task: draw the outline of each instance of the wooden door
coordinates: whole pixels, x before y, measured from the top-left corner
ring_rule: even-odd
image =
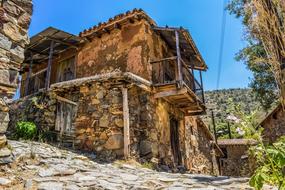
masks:
[[[71,136],[73,136],[75,132],[74,124],[73,120],[74,121],[76,114],[76,106],[65,102],[58,102],[57,107],[56,123],[55,128],[56,131],[60,132],[60,135]]]
[[[179,135],[179,127],[178,120],[174,119],[176,118],[171,118],[170,121],[170,135],[171,147],[174,160],[174,163],[177,165],[181,165],[182,161],[181,152],[180,152]]]

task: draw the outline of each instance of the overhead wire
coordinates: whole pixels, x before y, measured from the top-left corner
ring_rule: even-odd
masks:
[[[225,34],[226,18],[226,8],[227,0],[224,0],[223,5],[223,7],[222,12],[223,10],[222,19],[221,29],[220,44],[219,51],[218,64],[218,68],[217,79],[216,88],[218,91],[220,84],[221,72],[222,68],[223,54],[224,48]]]

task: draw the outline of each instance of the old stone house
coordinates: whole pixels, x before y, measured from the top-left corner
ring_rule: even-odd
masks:
[[[285,113],[283,108],[281,104],[279,104],[260,122],[260,126],[264,129],[262,133],[263,138],[264,142],[269,143],[273,143],[280,138],[280,137],[285,135]]]
[[[218,144],[224,154],[224,156],[219,158],[220,174],[226,176],[247,176],[247,177],[251,176],[251,175],[254,170],[254,162],[252,161],[248,151],[251,145],[252,146],[258,144],[256,140],[250,139],[220,139],[222,140],[218,140]]]
[[[22,68],[21,99],[13,103],[11,113],[13,120],[10,124],[11,130],[14,126],[16,121],[23,120],[33,121],[43,130],[53,131],[62,143],[70,142],[75,148],[96,152],[97,157],[107,160],[123,157],[132,157],[144,161],[150,161],[173,168],[183,166],[188,169],[196,168],[199,172],[210,173],[216,172],[216,154],[221,154],[208,129],[198,117],[205,112],[202,77],[202,71],[206,71],[207,67],[194,43],[188,30],[181,28],[159,27],[144,11],[136,9],[117,16],[84,31],[78,36],[50,27],[31,38],[31,42],[26,51],[25,63]],[[208,169],[198,168],[203,165]]]

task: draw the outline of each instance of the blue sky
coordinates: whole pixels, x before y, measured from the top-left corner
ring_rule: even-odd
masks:
[[[32,17],[32,21],[29,32],[31,36],[39,32],[49,26],[53,26],[71,33],[76,34],[85,29],[97,24],[97,23],[106,21],[117,14],[125,12],[134,8],[141,8],[149,14],[156,22],[159,26],[182,26],[189,30],[198,48],[210,69],[204,75],[204,86],[206,90],[212,90],[216,88],[218,60],[220,40],[223,4],[223,0],[103,0],[34,0],[34,12]],[[240,21],[227,13],[227,17],[222,67],[220,83],[220,88],[228,88],[247,87],[249,82],[249,78],[251,74],[242,63],[239,63],[234,60],[234,56],[246,43],[242,41],[243,31]]]

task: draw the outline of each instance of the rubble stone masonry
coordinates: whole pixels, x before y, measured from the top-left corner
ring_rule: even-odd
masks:
[[[24,50],[25,46],[29,43],[29,39],[27,33],[30,22],[32,11],[32,4],[31,0],[0,0],[0,164],[4,163],[9,162],[11,153],[5,144],[7,144],[5,134],[9,121],[8,108],[6,103],[12,98],[15,93],[17,87],[18,79],[18,74],[20,66],[24,59]]]
[[[63,97],[77,103],[76,114],[72,122],[72,133],[70,133],[74,140],[74,145],[76,149],[90,151],[95,153],[97,158],[103,161],[111,161],[123,157],[123,129],[124,125],[123,120],[123,105],[121,85],[117,85],[111,82],[94,82],[54,92],[50,92],[46,94],[42,92],[18,100],[13,103],[10,111],[11,119],[9,131],[13,131],[16,122],[20,120],[33,121],[40,129],[60,132],[55,125],[57,121],[57,107],[61,102],[56,100],[56,96]],[[183,163],[186,168],[195,173],[205,173],[209,174],[213,173],[211,151],[211,138],[206,132],[207,129],[200,125],[196,117],[187,117],[186,122],[183,113],[167,102],[163,100],[159,100],[154,98],[151,92],[146,91],[134,85],[128,86],[128,101],[130,116],[130,156],[141,162],[153,162],[166,169],[170,169],[175,167],[173,159],[170,139],[170,117],[175,117],[179,122],[179,140]],[[47,109],[42,109],[43,105]]]

